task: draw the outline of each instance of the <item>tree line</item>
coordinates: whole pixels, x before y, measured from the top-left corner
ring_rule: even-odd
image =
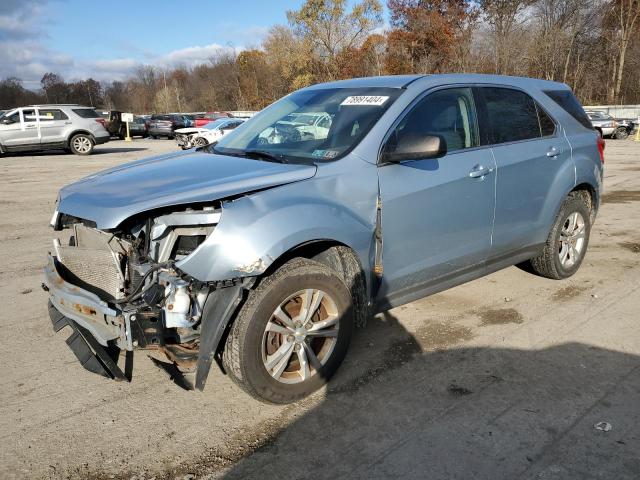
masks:
[[[0,80],[0,107],[5,108],[32,103],[78,103],[139,113],[226,110],[259,110],[291,91],[314,83],[354,77],[393,74],[465,72],[528,76],[568,83],[584,104],[640,104],[640,0],[387,0],[388,24],[384,28],[383,9],[379,0],[363,0],[350,6],[346,0],[307,0],[300,9],[287,12],[287,25],[273,25],[259,47],[238,51],[232,48],[223,49],[205,64],[189,67],[160,68],[150,65],[139,66],[126,81],[100,82],[90,79],[68,82],[54,72],[44,74],[39,92],[25,89],[18,78]]]

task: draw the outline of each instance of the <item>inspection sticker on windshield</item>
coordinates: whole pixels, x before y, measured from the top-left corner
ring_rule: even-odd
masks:
[[[328,159],[335,158],[338,154],[340,152],[333,150],[314,150],[312,154],[313,157],[318,158],[323,158]]]
[[[380,106],[384,104],[389,98],[388,96],[348,96],[340,105],[363,106]]]

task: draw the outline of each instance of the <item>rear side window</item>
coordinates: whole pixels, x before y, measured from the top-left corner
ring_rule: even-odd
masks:
[[[567,90],[547,90],[543,92],[548,96],[582,125],[586,128],[593,129],[590,119],[584,111],[581,105],[571,91]]]
[[[81,108],[79,109],[72,109],[73,112],[79,116],[86,119],[100,118],[100,116],[94,109],[88,108]]]
[[[532,139],[541,137],[541,130],[536,105],[533,99],[522,91],[504,88],[484,87],[482,90],[485,102],[490,128],[490,144],[497,144]]]
[[[39,109],[39,115],[40,121],[68,120],[68,116],[65,113],[58,109]]]

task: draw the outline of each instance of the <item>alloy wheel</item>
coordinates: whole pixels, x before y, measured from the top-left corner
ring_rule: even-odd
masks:
[[[561,230],[558,248],[558,253],[560,262],[563,268],[567,269],[573,267],[580,258],[584,248],[586,233],[585,228],[585,221],[582,215],[578,212],[572,212],[566,219]]]
[[[317,374],[330,358],[337,342],[339,323],[339,317],[336,303],[326,292],[316,289],[305,289],[297,292],[287,298],[275,309],[265,328],[262,340],[262,359],[264,367],[273,378],[280,382],[290,384],[303,382]]]

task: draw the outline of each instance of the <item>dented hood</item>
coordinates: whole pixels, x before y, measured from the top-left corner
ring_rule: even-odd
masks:
[[[283,164],[251,159],[213,154],[201,151],[190,151],[173,153],[132,162],[86,177],[65,187],[60,191],[58,208],[59,212],[94,221],[99,229],[109,229],[117,227],[122,221],[135,214],[162,207],[192,203],[212,201],[239,194],[311,178],[317,169],[314,165]]]

